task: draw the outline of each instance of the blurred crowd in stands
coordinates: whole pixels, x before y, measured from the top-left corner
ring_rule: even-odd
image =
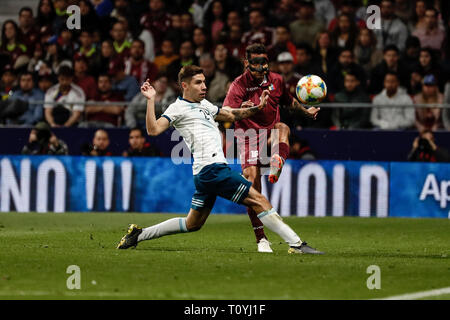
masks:
[[[181,66],[195,64],[203,67],[208,87],[207,99],[219,103],[223,101],[231,82],[243,72],[243,62],[246,45],[262,42],[268,50],[271,71],[281,73],[293,97],[297,82],[305,74],[317,74],[324,79],[328,87],[327,102],[344,103],[371,103],[389,108],[323,108],[317,122],[293,117],[282,108],[282,120],[292,127],[297,128],[417,130],[421,132],[450,130],[450,109],[437,108],[435,104],[450,104],[450,1],[429,0],[282,0],[278,1],[252,0],[40,0],[35,8],[22,7],[14,20],[1,21],[0,70],[0,124],[4,126],[34,126],[43,120],[51,127],[112,128],[116,127],[143,128],[145,124],[145,99],[139,92],[140,85],[148,78],[156,88],[157,113],[161,114],[180,92],[176,80]],[[81,13],[81,29],[69,30],[66,25],[68,14],[65,9],[72,4],[78,5]],[[380,6],[381,30],[367,27],[367,7],[373,4]],[[430,107],[406,108],[402,106],[428,103]],[[70,102],[94,102],[86,105]],[[36,105],[33,101],[45,102]]]

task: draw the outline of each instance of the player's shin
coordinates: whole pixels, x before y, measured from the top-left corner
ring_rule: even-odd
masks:
[[[156,225],[144,228],[138,238],[138,242],[145,240],[155,239],[163,236],[172,234],[188,232],[186,225],[186,218],[174,218],[165,221]]]
[[[251,207],[247,208],[247,212],[249,217],[255,234],[257,244],[261,239],[265,238],[267,239],[266,235],[265,235],[263,227],[263,223],[261,222],[257,216],[257,214]]]
[[[264,225],[272,231],[276,233],[286,242],[291,246],[299,246],[302,242],[299,236],[285,223],[283,221],[274,208],[266,211],[261,212],[258,217]]]

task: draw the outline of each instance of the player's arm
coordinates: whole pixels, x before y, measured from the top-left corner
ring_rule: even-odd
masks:
[[[151,136],[156,136],[160,134],[169,128],[169,122],[166,118],[162,117],[156,120],[155,111],[155,98],[156,92],[154,88],[150,84],[148,79],[141,87],[141,92],[147,99],[146,122],[146,127],[147,133]]]
[[[244,102],[239,109],[226,106],[222,107],[219,112],[215,119],[215,120],[220,121],[233,122],[248,118],[252,116],[261,110],[265,108],[269,94],[269,90],[264,90],[261,96],[260,105],[254,106],[252,102]]]
[[[311,107],[307,109],[295,99],[292,99],[292,103],[290,107],[293,110],[297,112],[299,112],[306,117],[312,119],[316,120],[318,113],[320,110],[320,106],[319,108]]]

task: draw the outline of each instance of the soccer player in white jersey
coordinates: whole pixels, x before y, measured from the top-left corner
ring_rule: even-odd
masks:
[[[156,136],[167,130],[171,126],[180,132],[193,155],[193,176],[196,189],[191,202],[191,207],[187,217],[172,218],[156,225],[145,228],[141,228],[134,224],[130,225],[127,233],[118,244],[117,249],[125,249],[137,246],[138,242],[149,240],[172,234],[197,231],[203,226],[213,207],[217,195],[255,210],[263,224],[282,238],[289,246],[288,253],[297,253],[324,254],[307,245],[282,219],[266,198],[253,187],[251,182],[245,179],[240,173],[231,170],[226,161],[222,148],[222,141],[220,132],[215,121],[226,121],[233,122],[249,117],[263,109],[267,103],[269,91],[264,91],[260,99],[260,104],[255,106],[250,102],[243,103],[242,108],[236,109],[225,106],[221,108],[212,104],[205,99],[206,91],[205,77],[201,68],[192,65],[183,67],[177,76],[184,95],[170,105],[159,119],[156,119],[154,101],[156,92],[147,80],[141,87],[141,92],[147,99],[146,127],[149,135]]]

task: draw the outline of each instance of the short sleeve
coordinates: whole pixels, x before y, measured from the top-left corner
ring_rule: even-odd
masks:
[[[232,108],[240,108],[240,107],[243,101],[244,103],[245,89],[236,81],[234,81],[230,86],[229,90],[223,103],[223,106],[228,106]]]
[[[171,126],[181,117],[181,112],[179,107],[175,104],[171,104],[162,115],[161,117],[162,117],[166,118]]]
[[[220,111],[221,107],[213,104],[206,100],[204,100],[204,105],[208,110],[213,117],[215,118],[218,114]]]

